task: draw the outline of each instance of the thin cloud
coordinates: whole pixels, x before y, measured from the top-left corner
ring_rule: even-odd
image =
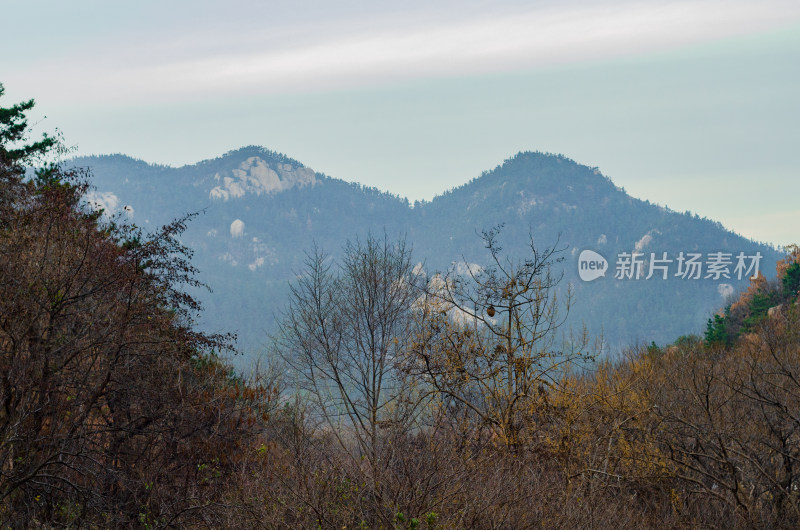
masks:
[[[83,71],[66,62],[50,71],[77,72],[65,97],[87,101],[169,101],[175,99],[203,99],[213,95],[282,93],[381,84],[397,80],[444,76],[484,74],[651,52],[688,44],[781,27],[800,18],[800,4],[784,2],[756,3],[744,1],[682,0],[665,3],[619,3],[561,8],[550,6],[512,15],[486,16],[444,24],[356,32],[348,36],[326,37],[318,32],[309,44],[277,47],[272,43],[257,51],[253,35],[242,34],[243,49],[233,50],[228,42],[224,53],[209,56],[207,45],[201,57],[177,59],[153,54],[152,61],[134,60],[138,67],[111,67],[107,58],[83,64]]]

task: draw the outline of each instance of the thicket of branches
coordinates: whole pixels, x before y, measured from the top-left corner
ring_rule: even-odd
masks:
[[[800,524],[800,323],[796,289],[731,346],[687,336],[666,347],[634,348],[613,360],[592,363],[595,353],[584,335],[557,335],[569,304],[554,297],[557,280],[550,268],[558,259],[558,248],[538,250],[532,241],[530,258],[516,262],[502,255],[496,230],[483,233],[491,265],[481,268],[461,266],[427,278],[419,267],[413,267],[405,244],[372,237],[345,247],[339,263],[315,251],[296,285],[277,347],[294,376],[295,400],[269,441],[296,458],[278,482],[253,483],[264,498],[291,499],[291,509],[259,511],[261,520],[277,525],[286,518],[302,526],[412,528],[637,527],[792,528]],[[800,258],[794,250],[778,266],[778,282],[791,287]],[[760,294],[758,278],[742,297],[744,302]]]
[[[237,376],[218,356],[230,348],[230,337],[199,334],[191,320],[199,308],[183,287],[195,284],[190,252],[178,240],[185,218],[149,235],[83,206],[86,174],[47,165],[33,178],[24,173],[57,145],[53,139],[29,140],[24,116],[31,102],[0,109],[0,524],[12,527],[44,527],[433,528],[613,527],[793,528],[800,526],[800,317],[797,305],[800,253],[794,249],[780,265],[774,287],[757,280],[739,301],[747,331],[722,340],[685,337],[666,347],[635,348],[612,360],[597,362],[590,340],[562,328],[570,297],[557,298],[559,249],[531,243],[527,258],[512,261],[503,253],[497,229],[483,233],[488,258],[482,268],[465,263],[441,274],[426,275],[403,240],[372,236],[346,244],[338,261],[314,248],[292,287],[291,299],[271,352],[276,363],[269,378]],[[761,308],[763,299],[779,302],[780,307]]]
[[[32,101],[0,110],[0,524],[23,527],[40,525],[163,526],[205,522],[221,516],[224,487],[262,409],[270,400],[268,388],[242,384],[218,358],[218,354],[229,349],[230,337],[206,335],[193,330],[192,317],[199,306],[182,290],[186,284],[197,285],[188,250],[177,241],[187,219],[180,219],[148,236],[132,226],[118,225],[81,203],[87,188],[84,174],[47,164],[32,177],[25,177],[25,167],[42,164],[42,159],[57,143],[50,137],[28,142],[25,115]]]

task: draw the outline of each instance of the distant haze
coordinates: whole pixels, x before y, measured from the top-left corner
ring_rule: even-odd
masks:
[[[179,169],[148,165],[121,155],[74,159],[73,164],[94,169],[97,191],[89,200],[144,228],[157,227],[185,211],[201,211],[180,239],[194,251],[193,262],[212,291],[197,293],[207,309],[205,325],[237,332],[244,352],[259,350],[286,304],[288,284],[302,271],[307,251],[315,246],[336,257],[346,240],[383,232],[392,238],[405,234],[421,270],[431,274],[454,267],[458,275],[476,271],[490,263],[479,232],[504,223],[500,239],[505,252],[517,258],[529,258],[531,233],[540,252],[557,242],[565,261],[554,266],[553,274],[565,273],[561,288],[571,285],[575,303],[570,310],[568,328],[585,326],[592,337],[602,334],[610,347],[619,347],[645,340],[666,343],[682,334],[700,331],[711,314],[724,303],[726,295],[748,287],[748,275],[731,271],[729,275],[686,279],[677,272],[675,257],[684,251],[700,252],[706,262],[716,253],[761,255],[760,270],[771,279],[781,253],[730,233],[717,222],[676,212],[631,198],[598,170],[563,157],[537,153],[519,153],[488,173],[430,202],[415,205],[383,192],[317,174],[291,158],[253,146]],[[621,277],[619,253],[640,253],[650,264],[674,262],[668,278]],[[603,261],[606,274],[591,278],[579,274],[581,260]]]
[[[5,28],[0,38],[0,80],[8,91],[4,103],[34,97],[38,103],[37,132],[59,127],[79,154],[124,153],[152,162],[180,166],[246,145],[258,144],[296,157],[316,170],[414,199],[427,199],[472,178],[521,149],[561,153],[585,164],[596,165],[634,196],[713,218],[743,235],[777,244],[799,242],[800,144],[800,5],[797,1],[689,0],[641,2],[483,2],[410,2],[232,1],[145,1],[127,4],[82,0],[70,3],[32,0],[4,5]]]

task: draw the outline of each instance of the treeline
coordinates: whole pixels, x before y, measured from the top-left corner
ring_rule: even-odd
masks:
[[[0,524],[11,527],[454,528],[599,527],[795,528],[800,525],[800,334],[796,278],[800,254],[795,250],[780,264],[775,285],[756,281],[740,300],[747,329],[724,341],[687,336],[667,347],[634,348],[612,360],[596,361],[601,349],[583,333],[571,333],[564,326],[571,295],[556,296],[563,248],[531,245],[523,260],[510,259],[502,249],[500,228],[482,233],[490,266],[465,265],[432,275],[414,262],[405,241],[373,236],[349,242],[334,261],[320,249],[312,249],[296,282],[266,365],[246,377],[233,372],[220,358],[231,351],[231,337],[196,332],[193,321],[200,307],[184,290],[196,286],[190,253],[179,241],[185,218],[149,235],[83,206],[87,175],[44,164],[43,157],[57,145],[50,137],[30,141],[24,117],[32,102],[0,109]],[[24,177],[27,166],[43,167],[33,179]],[[759,295],[776,304],[762,314]]]

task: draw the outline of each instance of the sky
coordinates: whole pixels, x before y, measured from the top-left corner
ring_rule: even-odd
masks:
[[[359,182],[414,200],[425,200],[476,177],[522,150],[559,153],[599,170],[636,197],[717,220],[742,235],[781,246],[800,240],[800,2],[783,0],[515,1],[343,1],[145,0],[126,2],[103,0],[2,0],[5,23],[0,39],[0,81],[7,89],[2,105],[34,97],[37,103],[32,119],[36,133],[58,128],[77,154],[123,153],[149,162],[178,166],[198,162],[246,145],[260,145],[285,154],[328,176]]]

